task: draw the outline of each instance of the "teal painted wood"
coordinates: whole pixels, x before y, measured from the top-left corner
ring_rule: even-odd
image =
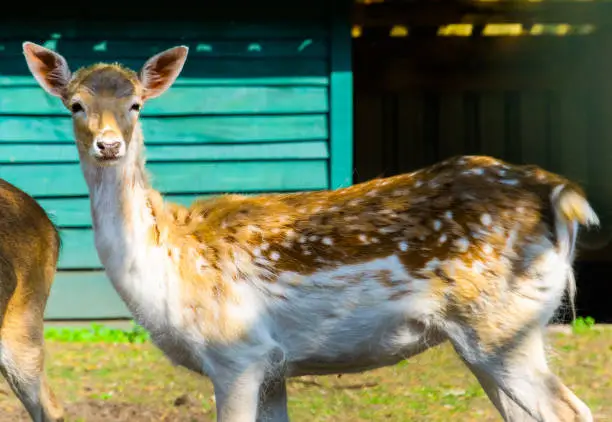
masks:
[[[246,192],[272,190],[276,191],[289,190],[306,190],[327,188],[327,162],[322,160],[207,162],[184,162],[180,164],[169,162],[150,163],[147,167],[151,175],[155,188],[163,192],[180,192],[184,193],[241,191]],[[19,187],[33,196],[79,196],[88,194],[87,188],[79,164],[69,163],[65,164],[21,164],[0,166],[0,177]]]
[[[230,76],[234,78],[271,77],[301,77],[324,76],[328,74],[328,61],[323,59],[305,58],[253,58],[248,60],[237,58],[227,58],[212,60],[205,57],[189,57],[181,73],[184,78],[196,77],[201,78],[226,78]],[[8,57],[1,60],[0,75],[23,74],[27,73],[27,67],[23,58],[14,58]],[[80,67],[89,65],[95,62],[95,58],[67,57],[72,70]],[[122,64],[134,70],[140,70],[145,60],[128,58],[121,60]]]
[[[301,141],[292,142],[229,144],[183,144],[165,145],[153,144],[147,146],[146,155],[148,162],[166,161],[242,161],[275,160],[324,159],[329,158],[329,145],[327,141]],[[0,143],[0,164],[19,163],[45,163],[70,162],[77,163],[79,160],[76,146],[71,144],[48,144],[44,143],[30,144],[25,143],[13,144],[6,144]]]
[[[49,216],[56,226],[61,227],[71,226],[72,227],[82,227],[84,228],[91,227],[91,217],[90,202],[88,197],[68,197],[66,198],[46,198],[38,199],[38,202]]]
[[[103,271],[59,271],[55,277],[45,311],[45,320],[75,319],[103,319],[126,318],[131,316],[129,311],[105,275]]]
[[[90,58],[94,61],[115,61],[117,57],[126,58],[135,58],[144,60],[154,54],[180,44],[190,48],[189,57],[205,57],[209,59],[232,58],[278,58],[287,57],[327,59],[329,46],[326,37],[315,38],[303,36],[298,38],[286,39],[268,39],[246,38],[233,40],[210,38],[200,38],[196,40],[156,39],[150,40],[138,39],[134,40],[98,39],[92,40],[58,39],[54,44],[54,49],[67,57]],[[5,57],[22,57],[22,40],[0,40],[0,56]]]
[[[62,228],[60,233],[62,244],[58,266],[59,270],[70,269],[102,269],[102,266],[98,258],[94,242],[93,229],[89,228],[85,229],[72,229]]]
[[[324,113],[328,111],[328,93],[325,87],[298,86],[282,87],[248,87],[241,86],[213,87],[194,85],[190,86],[178,86],[171,88],[161,99],[149,101],[143,109],[143,116],[155,116],[197,114],[249,114],[272,113],[284,114],[303,113]],[[51,96],[37,86],[16,86],[0,87],[0,114],[51,114],[70,115],[60,100]]]
[[[327,114],[318,115],[242,116],[227,116],[205,117],[200,116],[157,118],[143,118],[143,130],[147,143],[191,143],[214,142],[246,142],[312,140],[323,140],[328,139]],[[56,117],[0,116],[0,142],[60,142],[73,143],[73,134],[72,123],[68,117]]]
[[[329,85],[329,79],[328,75],[318,76],[299,76],[293,77],[289,76],[285,77],[280,76],[239,78],[231,78],[228,74],[223,77],[217,78],[192,77],[188,78],[180,77],[174,82],[173,87],[184,86],[217,87],[237,86],[246,87],[259,86],[263,87],[270,86],[276,87],[293,86],[325,86]],[[30,86],[34,84],[31,75],[25,73],[17,75],[3,75],[0,66],[0,87],[15,86]]]
[[[331,37],[331,69],[330,92],[330,133],[331,141],[330,184],[332,189],[348,186],[352,184],[353,178],[353,85],[351,52],[350,7],[352,2],[348,0],[336,0],[334,4]]]

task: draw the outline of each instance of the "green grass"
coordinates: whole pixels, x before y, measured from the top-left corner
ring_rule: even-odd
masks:
[[[113,329],[99,325],[83,328],[47,329],[47,372],[54,391],[66,405],[70,421],[166,421],[185,422],[214,420],[214,396],[210,382],[181,368],[174,367],[153,347],[140,327],[134,326],[125,330]],[[474,378],[446,344],[394,366],[364,373],[337,377],[301,377],[288,382],[290,413],[293,421],[329,422],[395,421],[472,422],[502,421]],[[598,421],[612,420],[612,327],[596,325],[587,317],[574,323],[569,331],[550,333],[550,362],[555,371],[576,394],[588,403]],[[5,384],[0,384],[0,421],[28,421],[18,402]]]
[[[572,323],[572,331],[576,334],[581,334],[589,331],[595,326],[595,322],[594,318],[589,316],[585,317],[577,317]]]
[[[45,327],[45,339],[49,341],[64,342],[84,342],[97,343],[101,342],[110,343],[143,343],[149,341],[149,334],[139,325],[132,321],[132,328],[128,330],[113,328],[100,324],[93,323],[90,327],[86,328],[62,327],[63,328],[49,327]]]

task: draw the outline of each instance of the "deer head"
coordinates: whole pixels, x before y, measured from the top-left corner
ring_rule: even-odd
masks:
[[[30,71],[45,91],[54,96],[59,98],[71,113],[78,150],[82,157],[99,166],[109,166],[120,162],[125,155],[138,124],[138,118],[145,102],[160,95],[170,87],[181,72],[188,53],[188,46],[177,46],[155,55],[145,62],[141,70],[137,73],[118,64],[95,64],[72,73],[65,58],[56,52],[31,42],[24,42],[23,51]]]

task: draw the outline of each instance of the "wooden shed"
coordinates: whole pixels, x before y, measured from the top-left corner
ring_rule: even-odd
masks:
[[[517,163],[533,163],[562,174],[581,184],[603,222],[601,230],[583,234],[578,258],[579,312],[610,320],[609,299],[612,295],[612,189],[612,49],[612,1],[535,0],[357,0],[353,13],[353,51],[355,130],[355,181],[407,172],[456,154],[488,154]]]
[[[335,0],[264,1],[228,0],[178,8],[146,9],[130,4],[85,10],[62,4],[43,10],[11,9],[0,18],[0,175],[36,197],[60,226],[64,243],[59,272],[47,312],[47,319],[122,318],[129,315],[102,272],[93,244],[86,189],[79,170],[67,112],[35,84],[20,53],[22,40],[40,42],[63,53],[73,66],[103,60],[119,60],[137,69],[149,55],[175,44],[188,44],[191,53],[182,75],[170,91],[147,106],[144,115],[149,165],[155,184],[169,199],[187,203],[197,196],[229,192],[255,193],[335,188],[375,177],[410,171],[452,155],[466,153],[489,154],[515,162],[536,163],[582,183],[602,219],[603,229],[583,236],[579,265],[579,309],[598,317],[593,305],[598,298],[612,296],[612,285],[605,280],[612,275],[612,121],[606,117],[612,107],[612,60],[607,48],[611,41],[612,3],[606,0]]]
[[[142,10],[133,5],[90,10],[51,7],[43,11],[15,10],[0,19],[0,176],[34,196],[60,226],[63,242],[59,270],[45,317],[49,319],[94,319],[130,316],[103,272],[94,247],[87,190],[79,167],[69,114],[58,100],[43,92],[28,72],[20,47],[24,40],[37,42],[64,54],[72,68],[99,61],[119,61],[137,70],[150,55],[180,43],[190,47],[190,56],[176,85],[164,96],[149,103],[143,112],[149,170],[155,186],[171,200],[188,204],[194,197],[227,192],[252,193],[326,189],[350,184],[352,164],[352,82],[350,64],[349,1],[273,3],[230,0],[171,11],[151,8]]]

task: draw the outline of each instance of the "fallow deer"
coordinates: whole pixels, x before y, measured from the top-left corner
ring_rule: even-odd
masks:
[[[596,225],[599,221],[580,187],[562,177],[534,166],[518,166],[485,156],[458,156],[412,173],[371,181],[338,190],[252,196],[224,195],[185,207],[167,202],[150,186],[145,168],[143,135],[139,118],[143,104],[167,91],[182,70],[189,49],[181,45],[150,57],[138,73],[119,64],[95,64],[72,73],[64,56],[28,41],[22,47],[32,75],[49,94],[59,97],[71,112],[83,174],[89,188],[96,249],[109,278],[137,321],[150,331],[153,341],[172,362],[209,377],[214,385],[218,421],[288,421],[285,379],[292,376],[357,372],[393,364],[448,340],[475,375],[505,420],[592,421],[590,409],[550,371],[546,361],[543,333],[568,288],[572,296],[575,289],[572,268],[578,225]]]
[[[34,422],[62,421],[64,412],[61,404],[56,398],[48,383],[44,370],[44,313],[51,286],[55,276],[60,247],[60,240],[56,228],[40,205],[29,195],[6,181],[0,179],[0,370],[14,392],[24,406]]]

